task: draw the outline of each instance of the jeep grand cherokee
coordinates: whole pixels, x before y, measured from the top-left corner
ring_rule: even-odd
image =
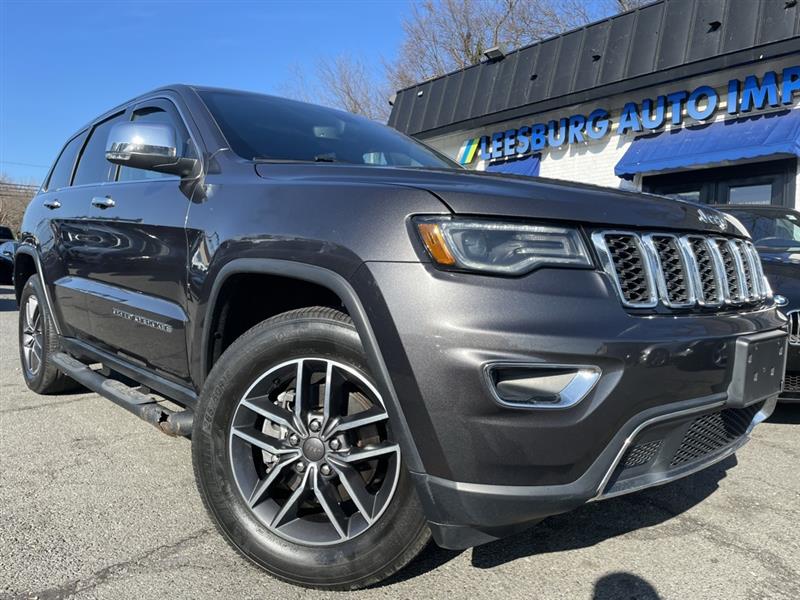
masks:
[[[660,197],[552,181],[465,171],[443,156],[387,127],[340,111],[252,93],[176,85],[145,94],[102,115],[70,137],[25,216],[15,268],[21,358],[26,385],[38,393],[53,393],[81,383],[170,434],[190,436],[199,493],[223,536],[241,553],[279,578],[310,587],[349,589],[379,581],[401,568],[432,538],[446,548],[463,548],[494,540],[581,504],[664,483],[706,467],[735,451],[775,406],[786,356],[785,320],[776,309],[753,245],[738,224],[715,211]]]

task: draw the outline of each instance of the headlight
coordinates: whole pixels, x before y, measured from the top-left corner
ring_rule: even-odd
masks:
[[[581,236],[577,230],[554,226],[517,224],[483,220],[464,220],[436,217],[416,218],[415,224],[428,253],[436,263],[446,267],[509,275],[521,275],[543,266],[570,267],[592,267],[592,262]]]

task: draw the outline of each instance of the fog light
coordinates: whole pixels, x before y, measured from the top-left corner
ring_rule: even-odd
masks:
[[[520,408],[567,408],[580,402],[592,389],[601,375],[600,369],[594,366],[579,365],[504,363],[491,363],[485,366],[484,371],[487,382],[496,400],[502,405]]]

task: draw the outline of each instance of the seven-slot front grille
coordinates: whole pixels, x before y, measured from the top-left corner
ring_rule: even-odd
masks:
[[[680,235],[661,233],[641,233],[625,231],[604,231],[593,233],[592,239],[602,261],[604,270],[612,277],[623,304],[632,308],[655,308],[660,302],[669,308],[720,307],[728,305],[757,304],[766,300],[770,295],[757,251],[751,242],[730,238],[692,234]]]

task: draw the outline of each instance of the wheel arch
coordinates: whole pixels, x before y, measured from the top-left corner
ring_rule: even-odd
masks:
[[[375,378],[378,389],[385,400],[391,423],[396,429],[407,466],[411,471],[424,472],[422,461],[393,385],[374,332],[364,307],[352,285],[341,275],[329,269],[315,265],[278,259],[256,258],[238,258],[229,262],[221,268],[213,283],[206,307],[201,340],[201,373],[204,381],[210,369],[212,357],[211,342],[215,313],[220,296],[226,282],[235,275],[248,274],[283,277],[313,284],[326,289],[339,298],[353,322],[363,346],[369,367]]]
[[[58,316],[54,310],[54,306],[47,283],[45,280],[40,257],[37,248],[27,241],[18,246],[15,254],[14,267],[14,284],[16,300],[18,305],[25,285],[31,276],[38,275],[44,296],[44,300],[51,318],[56,333],[59,337],[62,331]]]

